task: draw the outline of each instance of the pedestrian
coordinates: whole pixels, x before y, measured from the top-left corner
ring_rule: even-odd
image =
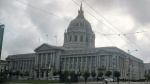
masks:
[[[71,76],[69,74],[68,79],[68,83],[71,84]]]
[[[97,77],[97,83],[98,81],[98,75]]]
[[[118,84],[119,84],[119,76],[117,79]]]
[[[87,80],[87,77],[85,77],[85,84],[86,84]]]
[[[108,84],[108,81],[104,79],[104,82],[107,84]]]

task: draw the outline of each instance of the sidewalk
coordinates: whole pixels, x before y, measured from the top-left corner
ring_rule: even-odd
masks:
[[[150,84],[150,82],[130,82],[130,84]],[[99,82],[87,82],[86,84],[105,84],[107,83]],[[8,83],[11,84],[32,84],[30,83]],[[84,82],[80,82],[76,83],[70,83],[73,84],[84,84],[86,83]],[[117,82],[110,82],[107,84],[118,84]],[[128,82],[119,82],[119,84],[123,84],[128,84]],[[50,84],[67,84],[65,83],[47,83]]]

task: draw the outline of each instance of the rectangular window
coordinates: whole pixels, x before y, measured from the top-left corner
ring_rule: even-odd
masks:
[[[83,42],[83,36],[80,37],[80,42]]]
[[[77,42],[77,36],[75,36],[74,41]]]

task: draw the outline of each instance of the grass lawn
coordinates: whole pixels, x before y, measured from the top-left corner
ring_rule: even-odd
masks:
[[[41,84],[54,83],[59,83],[59,81],[53,80],[13,80],[8,82],[13,83],[26,83],[37,84]]]

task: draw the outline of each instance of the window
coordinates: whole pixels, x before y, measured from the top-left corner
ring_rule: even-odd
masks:
[[[80,37],[80,42],[83,42],[83,36]]]
[[[69,39],[70,43],[72,39],[70,35]]]
[[[77,42],[77,36],[75,36],[74,41]]]
[[[80,22],[80,26],[84,26],[84,23],[82,22]]]
[[[79,22],[77,22],[76,21],[75,26],[79,26]]]
[[[88,43],[88,36],[86,39],[86,43]]]
[[[91,45],[93,43],[93,39],[91,39]]]

